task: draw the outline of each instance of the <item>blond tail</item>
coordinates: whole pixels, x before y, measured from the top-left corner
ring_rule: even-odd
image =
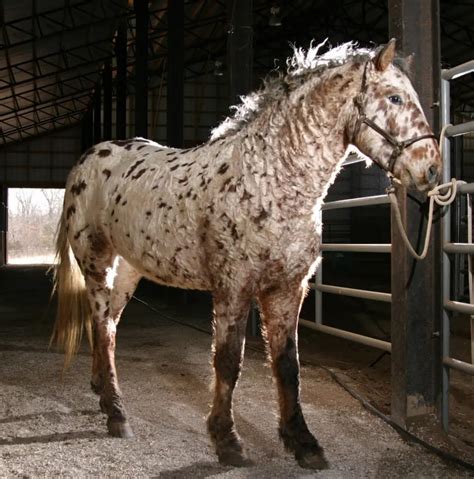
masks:
[[[65,220],[63,213],[58,228],[56,243],[56,261],[54,273],[54,284],[53,293],[57,292],[57,313],[50,344],[55,344],[65,352],[64,369],[68,367],[80,346],[84,328],[86,329],[90,341],[92,345],[91,330],[91,314],[89,304],[87,299],[85,283],[83,275],[73,253],[67,236]]]

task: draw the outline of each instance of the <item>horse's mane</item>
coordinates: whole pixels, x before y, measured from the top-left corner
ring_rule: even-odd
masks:
[[[264,79],[262,88],[245,96],[241,96],[241,104],[233,106],[234,114],[226,119],[218,126],[211,131],[211,141],[226,137],[241,130],[245,125],[249,123],[270,103],[276,102],[285,97],[291,92],[315,76],[320,76],[324,71],[344,64],[349,61],[366,60],[374,56],[377,49],[360,48],[355,42],[348,42],[330,49],[322,54],[318,54],[320,49],[326,44],[327,40],[314,46],[312,41],[308,50],[293,46],[293,55],[286,60],[287,68],[285,74],[275,70]],[[405,71],[404,61],[398,58],[396,66],[401,70]]]

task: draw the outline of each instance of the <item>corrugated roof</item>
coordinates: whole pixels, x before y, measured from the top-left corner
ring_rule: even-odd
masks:
[[[0,133],[3,144],[9,143],[78,122],[88,107],[104,61],[112,58],[114,34],[118,20],[125,18],[129,26],[129,73],[133,72],[134,44],[134,13],[125,0],[3,0],[3,18],[0,61]],[[289,52],[288,42],[306,45],[313,38],[321,40],[328,36],[333,44],[352,39],[363,43],[381,43],[387,40],[388,18],[386,1],[369,0],[358,1],[350,0],[317,1],[299,0],[283,2],[267,0],[254,0],[254,59],[256,76],[261,76],[274,66],[274,57],[284,58]],[[225,60],[227,37],[229,26],[226,0],[187,0],[185,4],[185,75],[189,77],[206,73],[203,69],[212,68],[214,59]],[[474,6],[472,1],[441,0],[441,20],[442,60],[444,65],[456,65],[474,57]],[[166,68],[167,44],[167,0],[150,1],[149,42],[150,85],[158,82]],[[458,109],[474,109],[473,75],[453,85],[454,103]],[[282,26],[277,28],[268,25],[271,7],[276,4],[281,6]],[[133,88],[133,74],[128,84]]]

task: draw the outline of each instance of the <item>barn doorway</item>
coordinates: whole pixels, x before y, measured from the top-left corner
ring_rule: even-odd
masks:
[[[64,194],[64,189],[56,188],[8,188],[8,220],[7,243],[7,264],[52,264],[54,259],[54,240],[57,226],[61,212]]]

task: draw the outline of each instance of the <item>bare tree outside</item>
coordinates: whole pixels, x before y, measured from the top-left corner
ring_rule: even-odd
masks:
[[[29,264],[52,263],[54,258],[54,242],[56,230],[62,208],[64,193],[64,189],[40,189],[26,188],[20,189],[10,188],[8,202],[8,224],[7,241],[8,263],[13,264]]]

